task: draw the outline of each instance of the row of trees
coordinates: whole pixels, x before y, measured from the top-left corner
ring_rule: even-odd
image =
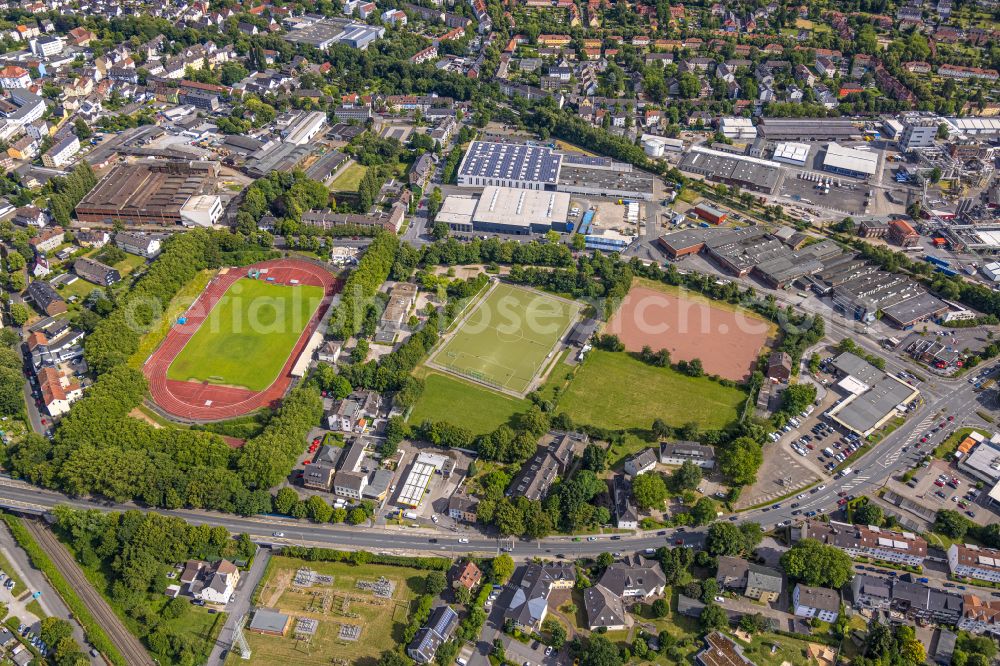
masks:
[[[371,304],[378,289],[387,279],[396,257],[396,251],[399,244],[398,238],[394,234],[382,233],[376,236],[356,268],[347,279],[343,289],[340,303],[332,312],[330,318],[331,325],[330,334],[337,339],[345,340],[360,332],[366,308]]]
[[[66,177],[56,177],[49,181],[46,187],[50,190],[49,201],[50,210],[54,221],[61,225],[68,226],[74,209],[83,198],[97,183],[97,178],[89,164],[85,161],[81,161]]]

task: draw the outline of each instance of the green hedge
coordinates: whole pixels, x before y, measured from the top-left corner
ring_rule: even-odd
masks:
[[[376,564],[411,567],[416,569],[446,571],[451,567],[451,559],[436,557],[414,557],[390,555],[377,555],[367,551],[344,551],[322,548],[310,548],[298,546],[284,546],[280,552],[284,556],[312,561],[341,562],[346,562],[359,565],[368,564]]]
[[[43,573],[69,608],[75,618],[83,628],[88,642],[116,666],[127,666],[127,661],[111,641],[108,635],[98,623],[75,591],[57,569],[52,561],[17,518],[4,512],[1,516],[21,548],[26,551],[33,565]]]

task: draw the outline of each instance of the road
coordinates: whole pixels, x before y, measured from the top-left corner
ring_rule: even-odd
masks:
[[[225,662],[224,652],[231,648],[236,624],[251,611],[251,599],[255,589],[263,577],[271,556],[271,548],[260,548],[257,552],[249,570],[241,576],[236,590],[225,611],[228,615],[225,623],[216,640],[207,663],[211,665]]]
[[[130,664],[141,666],[154,666],[154,661],[139,641],[124,625],[108,604],[88,580],[67,549],[55,537],[51,532],[38,521],[28,520],[24,525],[51,559],[55,566],[79,596],[96,621],[105,631],[110,639]]]

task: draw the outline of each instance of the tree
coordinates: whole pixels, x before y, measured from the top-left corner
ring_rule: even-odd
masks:
[[[701,613],[699,620],[701,629],[706,632],[723,629],[729,626],[728,616],[723,608],[713,602],[706,604]]]
[[[852,509],[854,522],[861,524],[881,527],[885,520],[883,511],[881,507],[873,502],[866,499]]]
[[[317,495],[313,495],[306,501],[306,505],[308,513],[308,517],[312,522],[323,523],[329,522],[333,512],[333,508],[321,497]]]
[[[743,523],[738,526],[730,522],[716,522],[709,527],[706,537],[706,551],[713,556],[748,556],[759,544],[763,537],[763,531],[760,525],[756,523]]]
[[[77,118],[74,122],[74,130],[77,137],[81,140],[89,139],[93,134],[93,132],[88,124],[81,118]]]
[[[440,571],[430,571],[425,578],[425,587],[424,592],[429,595],[436,596],[442,592],[447,588],[447,580],[445,574]]]
[[[506,583],[514,572],[514,563],[510,555],[504,553],[493,559],[492,566],[493,577],[496,583],[501,585]]]
[[[274,508],[277,513],[288,515],[292,510],[294,506],[299,500],[299,496],[293,488],[287,487],[283,487],[277,493],[274,500]]]
[[[853,563],[848,555],[836,547],[826,545],[814,539],[805,538],[801,540],[781,556],[781,566],[790,577],[809,585],[838,589],[844,586],[853,576]]]
[[[951,538],[957,540],[963,539],[967,532],[971,524],[969,520],[956,511],[946,509],[938,510],[933,526],[934,530]]]
[[[748,437],[739,437],[723,448],[719,456],[719,470],[728,477],[732,485],[739,486],[752,485],[756,480],[756,473],[763,461],[761,446],[755,441]]]
[[[696,525],[704,525],[710,523],[716,518],[717,508],[716,503],[710,498],[702,496],[692,508],[690,512],[692,519]]]
[[[432,227],[432,237],[437,241],[447,238],[450,230],[448,224],[444,222],[435,222]]]
[[[29,311],[26,306],[21,303],[14,303],[10,305],[9,311],[11,322],[16,326],[22,326],[29,319],[30,315]]]
[[[701,469],[690,460],[685,460],[680,468],[676,469],[671,475],[671,484],[676,491],[693,490],[697,489],[702,479],[702,474]]]
[[[667,496],[667,489],[662,476],[657,472],[653,471],[638,475],[633,481],[632,492],[639,509],[648,510],[661,507]]]
[[[743,615],[740,619],[739,628],[749,634],[760,633],[767,630],[769,625],[766,619],[760,612],[756,613]]]
[[[455,585],[454,592],[456,602],[463,605],[470,603],[471,599],[471,591],[461,583]]]
[[[586,651],[582,653],[580,660],[580,666],[622,666],[623,661],[617,648],[609,639],[599,634],[592,634],[589,641]]]
[[[801,383],[788,386],[781,394],[782,402],[782,411],[792,415],[800,413],[815,401],[817,392],[816,386],[811,383]]]
[[[604,447],[594,443],[588,443],[583,452],[581,462],[582,469],[589,470],[598,473],[605,471],[606,467],[607,452]]]
[[[661,598],[655,600],[652,605],[652,611],[654,616],[658,618],[664,618],[669,614],[670,608],[669,604],[666,599]]]

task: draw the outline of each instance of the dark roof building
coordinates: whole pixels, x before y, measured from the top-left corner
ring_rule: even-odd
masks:
[[[118,270],[92,259],[82,257],[75,261],[73,267],[74,272],[80,277],[95,284],[103,286],[109,286],[121,280],[121,276]]]
[[[443,643],[449,640],[459,621],[457,613],[449,606],[441,606],[433,611],[426,625],[420,629],[407,649],[407,654],[417,663],[428,663],[433,660],[437,650]]]
[[[49,283],[37,280],[29,284],[26,291],[26,296],[35,306],[39,310],[49,316],[53,316],[67,311],[67,306],[65,302],[62,298]]]
[[[543,438],[543,442],[533,457],[521,467],[521,471],[507,491],[508,496],[523,496],[533,501],[543,499],[557,477],[565,475],[572,464],[576,450],[587,444],[588,436],[577,433],[549,433]]]

